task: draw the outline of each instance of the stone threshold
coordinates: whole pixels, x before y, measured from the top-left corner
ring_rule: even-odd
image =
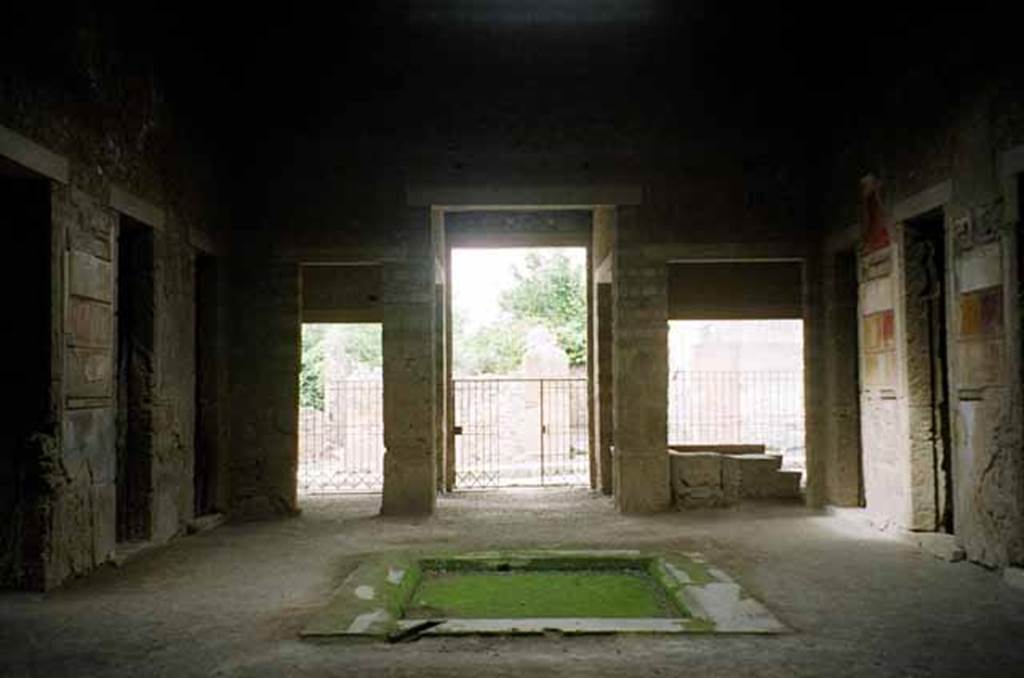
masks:
[[[580,635],[629,633],[649,634],[664,633],[675,634],[688,631],[687,624],[694,620],[683,618],[654,618],[521,618],[499,619],[451,619],[439,620],[437,625],[416,633],[419,636],[512,635],[545,635],[549,634]],[[427,620],[411,619],[398,621],[399,633],[414,629]]]
[[[186,530],[189,535],[196,534],[212,530],[220,526],[226,522],[226,516],[222,513],[212,513],[197,517],[187,523]]]
[[[879,524],[871,519],[863,508],[826,506],[825,511],[827,515],[841,519],[849,523],[870,529],[892,539],[911,545],[941,560],[953,563],[966,561],[966,551],[956,543],[956,535],[940,533],[916,532]],[[1008,586],[1024,592],[1024,567],[1010,565],[1003,568],[1001,573],[1003,582]]]
[[[838,518],[852,524],[872,530],[892,539],[912,546],[941,560],[949,562],[959,562],[966,560],[966,554],[963,548],[957,544],[955,535],[935,532],[915,532],[891,525],[881,524],[871,518],[865,508],[825,506],[825,511],[828,516]]]
[[[1020,591],[1024,591],[1024,567],[1012,566],[1004,567],[1003,574],[1003,580],[1007,585]]]
[[[167,545],[183,534],[178,533],[163,541],[143,540],[122,542],[117,544],[113,553],[109,559],[110,563],[119,568],[143,554]],[[226,523],[226,516],[222,513],[214,513],[195,518],[186,524],[184,535],[194,535],[212,530]]]

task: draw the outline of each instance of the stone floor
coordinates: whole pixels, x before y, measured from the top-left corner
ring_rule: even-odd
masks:
[[[454,495],[441,500],[436,518],[419,521],[377,518],[378,498],[370,496],[308,501],[302,517],[274,523],[227,525],[144,554],[119,569],[111,567],[50,594],[0,593],[0,675],[361,675],[569,676],[680,675],[827,676],[850,675],[1020,675],[1024,664],[1024,593],[1005,584],[998,574],[967,563],[947,563],[842,518],[828,517],[794,505],[762,504],[642,518],[618,516],[609,499],[583,491],[536,490]],[[400,646],[373,642],[317,644],[297,640],[298,631],[364,553],[413,548],[522,548],[539,546],[606,547],[618,546],[699,551],[735,577],[797,633],[772,637],[654,637],[425,639]]]

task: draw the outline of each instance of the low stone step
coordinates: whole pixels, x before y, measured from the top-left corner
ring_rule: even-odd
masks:
[[[672,452],[687,453],[700,453],[715,452],[715,453],[736,455],[743,454],[758,454],[763,455],[765,452],[765,445],[761,444],[671,444],[667,446]]]
[[[738,454],[734,455],[723,455],[723,483],[727,497],[751,498],[775,496],[776,482],[775,477],[781,466],[781,457],[776,455],[758,454]]]
[[[754,469],[758,472],[770,470],[775,471],[781,469],[782,458],[780,455],[772,454],[755,454],[732,454],[724,455],[728,458],[737,460],[743,469]]]
[[[670,469],[673,495],[678,506],[682,508],[712,507],[727,505],[731,501],[723,493],[723,455],[712,452],[690,452],[686,453],[670,452]]]
[[[775,488],[774,494],[770,496],[777,498],[799,498],[801,495],[801,483],[802,473],[799,471],[777,471],[774,478]]]
[[[781,471],[782,458],[778,455],[760,454],[727,454],[694,451],[682,452],[671,449],[669,453],[673,496],[680,508],[726,506],[731,505],[745,498],[799,498],[802,473],[798,471]]]

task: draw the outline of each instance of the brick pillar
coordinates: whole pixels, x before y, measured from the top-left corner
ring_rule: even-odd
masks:
[[[622,513],[651,513],[667,509],[670,504],[670,481],[667,448],[667,376],[668,372],[667,337],[667,263],[645,248],[620,242],[614,253],[613,301],[614,308],[613,355],[614,468],[617,506]]]
[[[381,513],[385,515],[426,515],[432,513],[436,504],[435,407],[436,392],[435,375],[435,316],[434,261],[431,256],[385,264],[383,270],[382,295],[384,324],[383,335],[384,428],[385,444],[383,499]]]

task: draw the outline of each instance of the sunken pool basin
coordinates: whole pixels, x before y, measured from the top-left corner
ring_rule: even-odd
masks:
[[[571,571],[426,573],[403,614],[406,619],[482,618],[486,619],[527,617],[550,618],[582,617],[601,618],[660,617],[680,617],[686,614],[675,605],[653,579],[641,573]]]
[[[370,558],[359,565],[339,588],[330,603],[302,631],[303,638],[377,637],[394,641],[437,635],[644,633],[780,633],[786,629],[763,605],[749,596],[728,575],[707,563],[700,554],[651,554],[629,550],[544,551],[492,552],[437,556],[393,555]]]

